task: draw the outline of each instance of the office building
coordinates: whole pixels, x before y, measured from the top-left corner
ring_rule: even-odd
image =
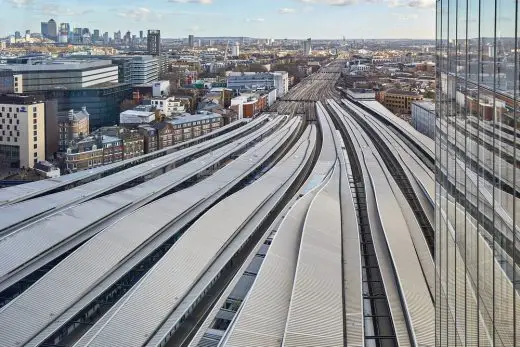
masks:
[[[82,60],[65,59],[61,60],[44,61],[39,64],[12,64],[0,65],[1,68],[12,70],[14,74],[22,76],[17,81],[16,77],[14,83],[18,83],[18,93],[26,93],[44,91],[55,88],[68,89],[83,88],[98,85],[103,83],[118,82],[118,67],[109,60],[94,60],[86,59]]]
[[[156,56],[160,55],[161,51],[161,41],[160,30],[148,30],[147,37],[147,50],[149,55]]]
[[[12,93],[15,92],[14,75],[13,71],[6,69],[0,69],[0,94]]]
[[[486,1],[470,0],[459,4],[445,0],[436,1],[437,9],[437,84],[436,103],[437,123],[435,136],[436,170],[436,205],[435,212],[436,240],[435,251],[436,273],[435,299],[436,305],[436,346],[520,346],[519,249],[518,231],[519,193],[517,141],[519,128],[517,108],[519,61],[516,57],[517,17],[514,1]],[[494,44],[490,55],[488,44]]]
[[[45,103],[39,98],[23,95],[9,94],[0,96],[0,167],[7,168],[32,168],[37,162],[45,160]]]
[[[312,42],[311,38],[306,39],[308,40],[303,41],[303,54],[306,56],[310,56],[312,53]]]
[[[132,88],[130,84],[126,83],[106,83],[99,85],[85,88],[65,90],[56,88],[44,92],[46,99],[56,99],[58,102],[58,111],[61,113],[67,112],[72,109],[79,110],[85,106],[88,111],[91,130],[106,126],[113,126],[119,122],[120,106],[123,101],[132,97]]]
[[[77,111],[71,109],[66,113],[58,116],[59,149],[60,152],[65,152],[70,142],[77,139],[85,137],[89,134],[90,129],[89,120],[89,114],[85,106],[81,110]]]
[[[58,37],[57,24],[53,19],[51,19],[48,21],[47,28],[47,37],[52,40],[57,40]]]
[[[140,30],[139,33],[139,39],[142,41],[144,37],[144,34],[142,30]]]
[[[195,47],[194,46],[194,35],[189,35],[188,38],[188,46],[191,48]]]
[[[282,97],[289,91],[289,80],[288,73],[284,71],[278,71],[274,72],[233,72],[228,75],[227,84],[228,88],[239,91],[250,90],[269,90],[273,87],[277,89],[277,97]]]
[[[130,73],[131,83],[135,85],[138,84],[146,84],[151,83],[158,80],[159,76],[159,58],[148,55],[146,56],[131,56]]]
[[[423,134],[434,140],[435,128],[435,104],[430,101],[414,101],[411,105],[412,126],[417,130]]]

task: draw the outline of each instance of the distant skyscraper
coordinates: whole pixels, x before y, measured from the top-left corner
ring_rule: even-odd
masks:
[[[96,29],[94,29],[93,34],[92,36],[93,40],[99,40],[100,38],[100,30]]]
[[[53,40],[57,40],[58,36],[57,25],[53,18],[48,21],[47,29],[48,33],[48,37]]]
[[[142,30],[140,31],[139,32],[139,36],[140,40],[143,40],[144,34]]]
[[[188,38],[188,43],[189,47],[193,48],[194,46],[194,35],[189,35]]]
[[[518,100],[519,90],[518,73],[520,66],[517,44],[519,18],[515,1],[488,1],[470,0],[456,3],[448,0],[437,0],[436,105],[435,156],[436,172],[435,202],[436,322],[436,346],[520,346],[520,274],[519,203],[520,187],[518,159],[519,129],[520,129]]]
[[[240,44],[238,42],[234,42],[236,43],[232,46],[232,54],[230,54],[234,57],[238,57],[240,54]]]
[[[22,36],[21,35],[20,31],[15,31],[15,39],[21,39]]]
[[[147,37],[147,46],[148,54],[156,56],[160,55],[161,49],[161,43],[160,30],[148,30]]]
[[[41,33],[43,37],[47,38],[48,36],[48,22],[41,22]]]
[[[312,43],[311,38],[308,38],[303,44],[303,53],[306,57],[307,56],[311,55],[312,51]]]

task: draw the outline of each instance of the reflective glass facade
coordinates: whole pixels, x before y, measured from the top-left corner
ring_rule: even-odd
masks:
[[[515,159],[520,156],[520,125],[518,121],[519,74],[518,5],[515,0],[436,0],[437,17],[436,34],[437,38],[436,153],[436,325],[436,346],[520,346],[520,299],[518,295],[520,273],[518,267],[520,245],[518,225],[520,188],[519,162]]]

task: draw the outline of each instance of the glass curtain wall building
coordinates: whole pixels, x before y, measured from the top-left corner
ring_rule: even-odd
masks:
[[[436,34],[437,38],[436,165],[436,342],[436,346],[520,346],[520,298],[518,294],[520,275],[518,264],[520,253],[520,241],[518,237],[520,184],[519,160],[520,156],[520,132],[518,99],[519,80],[518,3],[514,0],[437,0],[436,7],[437,15]]]

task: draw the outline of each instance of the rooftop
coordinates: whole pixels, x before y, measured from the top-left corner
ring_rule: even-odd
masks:
[[[0,103],[7,104],[21,104],[26,105],[38,103],[42,103],[44,101],[35,96],[30,95],[12,94],[3,94],[5,95],[0,95]]]
[[[414,92],[407,91],[396,89],[390,89],[385,92],[388,94],[394,94],[410,96],[420,96],[420,95]]]
[[[223,117],[219,114],[215,113],[203,112],[204,113],[200,113],[193,115],[188,115],[176,118],[167,122],[174,125],[185,124],[183,123],[198,121]]]
[[[6,68],[16,72],[45,71],[65,71],[76,70],[80,71],[105,67],[114,66],[111,60],[72,59],[64,59],[62,60],[51,60],[40,62],[37,64],[4,64],[0,65],[0,68]]]
[[[435,103],[431,101],[427,100],[422,100],[424,101],[415,101],[411,104],[414,104],[428,111],[435,111]]]

